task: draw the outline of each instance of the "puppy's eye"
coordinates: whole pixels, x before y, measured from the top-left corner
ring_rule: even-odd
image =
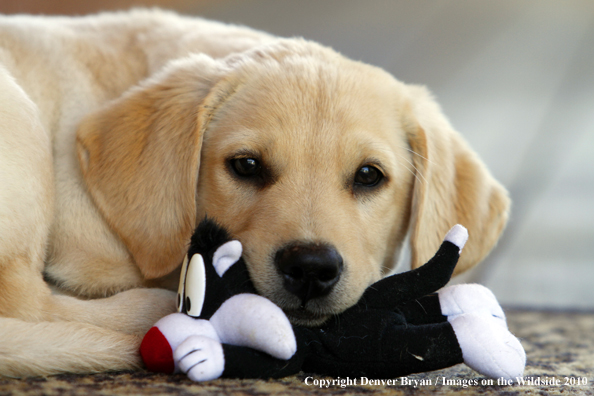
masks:
[[[258,175],[260,173],[261,167],[259,161],[253,158],[237,158],[230,161],[233,169],[239,176],[246,177],[250,177]]]
[[[355,175],[354,182],[356,186],[372,187],[378,185],[384,177],[380,170],[373,166],[369,165],[365,165],[358,170]]]

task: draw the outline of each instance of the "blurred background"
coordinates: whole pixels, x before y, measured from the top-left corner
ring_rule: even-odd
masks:
[[[158,6],[222,21],[246,25],[281,36],[301,36],[329,45],[348,57],[382,67],[404,82],[427,85],[434,93],[456,129],[461,132],[483,159],[496,177],[508,188],[514,202],[510,222],[503,237],[488,259],[463,279],[489,286],[505,306],[573,310],[594,310],[594,0],[497,0],[487,1],[465,0],[434,1],[428,0],[225,0],[213,1],[53,0],[0,0],[0,13],[68,14],[77,15],[106,10],[125,9],[134,6]]]

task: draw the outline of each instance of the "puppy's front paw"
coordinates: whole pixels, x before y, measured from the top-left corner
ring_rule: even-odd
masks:
[[[170,291],[161,289],[139,288],[121,292],[109,297],[85,301],[84,305],[90,318],[88,322],[99,326],[116,330],[130,334],[145,334],[153,325],[157,321],[167,315],[175,312],[175,302],[176,294]]]
[[[472,313],[489,315],[499,319],[498,324],[507,327],[505,315],[501,307],[493,293],[487,288],[478,284],[460,284],[446,287],[438,291],[438,293],[442,314],[450,318],[467,313]]]
[[[526,354],[519,340],[505,328],[498,324],[499,319],[489,315],[471,314],[458,315],[452,319],[448,319],[453,328],[463,354],[464,363],[476,371],[492,378],[498,378],[515,379],[523,375],[526,361]]]
[[[179,345],[173,355],[176,364],[182,372],[186,373],[191,380],[198,382],[211,380],[219,378],[223,374],[225,363],[223,349],[221,343],[211,338],[202,336],[191,336]]]

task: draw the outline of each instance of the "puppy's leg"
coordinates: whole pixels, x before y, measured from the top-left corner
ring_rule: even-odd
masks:
[[[0,318],[0,375],[22,376],[52,374],[62,372],[87,372],[136,368],[141,364],[139,352],[140,335],[162,316],[174,310],[174,294],[166,291],[141,289],[133,290],[103,300],[83,301],[70,297],[53,295],[43,279],[44,257],[54,209],[54,190],[51,136],[41,123],[37,107],[4,68],[0,64]]]
[[[141,340],[140,336],[126,334],[86,324],[73,322],[51,322],[29,323],[18,319],[0,318],[0,376],[21,377],[28,376],[49,375],[61,373],[89,373],[107,371],[135,369],[140,368],[142,363],[138,352]]]
[[[47,237],[52,218],[54,190],[51,142],[51,137],[41,123],[37,107],[0,64],[0,316],[24,318],[28,320],[40,320],[44,317],[43,306],[50,293],[42,277]]]
[[[175,299],[176,293],[162,289],[145,289],[139,288],[122,292],[107,298],[88,300],[81,300],[67,296],[54,296],[46,302],[46,320],[57,321],[73,321],[86,323],[96,326],[129,334],[143,335],[160,319],[167,315],[176,311]]]

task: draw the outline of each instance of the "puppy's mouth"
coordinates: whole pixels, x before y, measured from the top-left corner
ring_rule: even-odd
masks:
[[[304,308],[295,308],[287,309],[283,309],[283,310],[292,324],[311,327],[322,325],[330,316],[329,314],[323,314],[310,311]]]

